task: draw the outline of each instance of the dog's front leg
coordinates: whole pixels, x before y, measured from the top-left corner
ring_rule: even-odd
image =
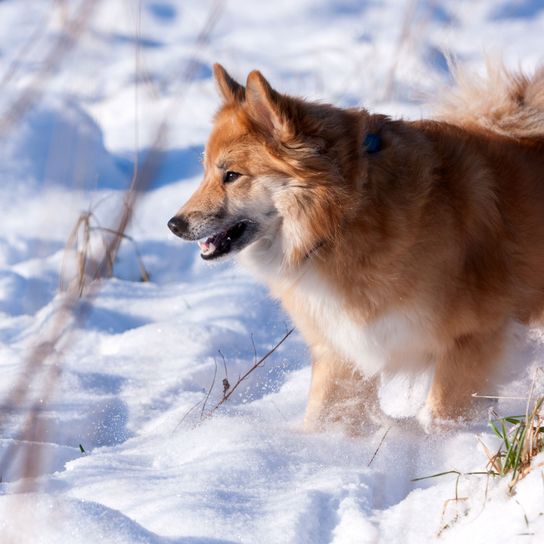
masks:
[[[484,395],[495,395],[497,368],[501,362],[505,333],[502,328],[491,333],[467,335],[457,339],[449,349],[438,359],[430,392],[424,412],[421,416],[423,425],[428,425],[437,420],[453,419],[472,416],[471,412],[477,410],[479,404],[483,405],[482,400],[474,397],[475,392]]]
[[[346,426],[350,432],[356,433],[360,432],[362,424],[367,420],[370,413],[374,413],[378,407],[376,379],[366,379],[350,364],[344,361],[333,352],[325,348],[313,349],[314,355],[314,361],[312,365],[312,377],[308,401],[305,416],[304,425],[307,430],[320,430],[328,423],[340,423]]]

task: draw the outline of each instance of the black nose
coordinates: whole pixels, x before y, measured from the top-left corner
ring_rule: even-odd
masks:
[[[175,216],[168,221],[168,226],[173,233],[177,236],[182,237],[187,231],[188,226],[188,222],[184,218],[180,216]]]

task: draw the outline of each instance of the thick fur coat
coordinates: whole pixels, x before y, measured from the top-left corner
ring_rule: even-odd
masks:
[[[313,355],[312,380],[306,417],[309,428],[340,419],[358,425],[377,411],[376,382],[379,372],[434,367],[434,376],[425,411],[435,419],[465,416],[473,405],[473,393],[492,394],[512,325],[539,320],[544,306],[544,70],[529,77],[491,66],[486,80],[458,75],[459,86],[445,99],[436,120],[398,121],[360,109],[344,109],[278,94],[257,70],[249,74],[245,87],[236,82],[217,64],[214,72],[223,100],[205,151],[203,183],[168,224],[179,237],[200,241],[203,258],[212,259],[234,254],[268,284],[274,297],[279,298],[306,340]],[[381,147],[370,154],[364,144],[367,134],[377,135]]]

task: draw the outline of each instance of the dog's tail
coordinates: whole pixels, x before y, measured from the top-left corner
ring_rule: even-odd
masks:
[[[488,60],[486,64],[488,74],[481,76],[466,73],[455,65],[451,66],[457,85],[442,98],[436,110],[439,117],[453,124],[464,126],[476,125],[498,133],[521,139],[540,140],[544,141],[544,66],[539,67],[531,77],[520,71],[510,71],[501,63]]]

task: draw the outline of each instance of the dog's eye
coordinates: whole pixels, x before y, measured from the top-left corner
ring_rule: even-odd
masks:
[[[229,183],[234,181],[239,178],[242,174],[235,172],[231,171],[227,171],[224,175],[223,180],[224,183]]]

